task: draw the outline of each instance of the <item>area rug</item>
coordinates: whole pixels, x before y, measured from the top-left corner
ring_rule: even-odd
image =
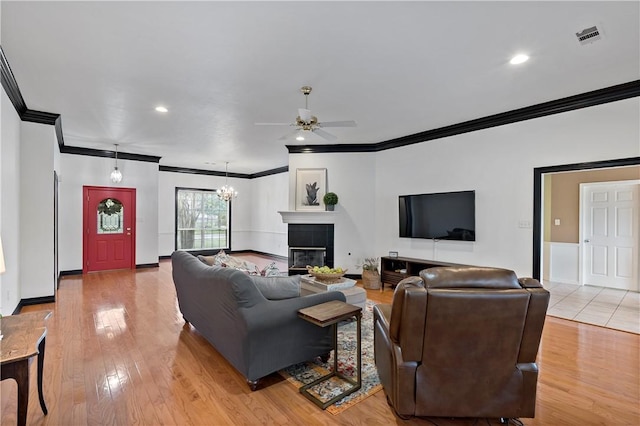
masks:
[[[374,302],[367,300],[361,322],[362,354],[362,385],[361,389],[349,395],[325,409],[332,414],[336,415],[382,389],[375,365],[374,360],[373,331],[373,311]],[[357,338],[356,331],[357,321],[341,322],[338,327],[338,370],[346,376],[357,380],[355,373],[357,350]],[[319,359],[312,362],[300,363],[279,371],[281,376],[298,388],[314,380],[331,372],[333,365],[333,350],[330,359],[325,364]],[[314,389],[321,399],[327,401],[350,386],[343,381],[336,381],[330,380]]]

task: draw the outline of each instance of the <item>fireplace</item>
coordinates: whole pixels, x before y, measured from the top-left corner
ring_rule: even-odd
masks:
[[[326,266],[333,267],[334,259],[334,224],[288,224],[288,236],[289,254],[288,259],[289,271],[289,275],[306,274],[307,272],[306,266]]]
[[[325,266],[326,262],[326,248],[322,247],[321,248],[309,247],[290,247],[288,260],[289,260],[288,268],[290,274],[295,273],[300,273],[307,274],[307,266]]]

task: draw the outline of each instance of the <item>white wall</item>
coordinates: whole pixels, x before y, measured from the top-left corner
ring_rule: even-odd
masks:
[[[282,222],[282,217],[277,213],[288,209],[289,190],[287,190],[289,182],[289,173],[276,174],[250,180],[251,186],[252,198],[250,206],[252,222],[249,248],[256,251],[288,257],[287,225]]]
[[[114,166],[114,159],[70,154],[61,154],[61,163],[59,195],[59,265],[61,271],[81,270],[83,257],[83,236],[82,232],[83,212],[83,204],[82,200],[83,186],[98,186],[132,188],[136,188],[136,264],[153,264],[158,262],[158,164],[149,162],[118,160],[118,165],[123,175],[123,181],[114,185],[110,180],[110,174]]]
[[[158,197],[159,207],[158,218],[159,256],[169,256],[175,249],[175,187],[202,189],[217,189],[225,184],[225,176],[215,176],[169,172],[159,172],[159,193]],[[253,249],[251,238],[251,219],[253,212],[253,201],[251,181],[247,179],[229,178],[227,183],[239,193],[238,197],[232,200],[231,215],[231,225],[232,229],[231,240],[231,250],[244,250]]]
[[[549,280],[553,282],[572,284],[576,285],[580,284],[579,277],[579,266],[580,244],[574,243],[549,242]]]
[[[356,266],[366,257],[375,257],[381,255],[375,245],[375,234],[381,231],[376,227],[377,213],[375,206],[376,176],[376,153],[333,153],[331,154],[290,154],[289,159],[289,210],[295,210],[295,191],[296,169],[301,168],[327,168],[327,190],[338,195],[339,201],[335,208],[335,219],[334,264],[348,269],[350,274],[357,274],[359,270]]]
[[[533,228],[519,228],[519,221],[533,221],[533,168],[640,156],[640,99],[635,98],[617,102],[412,145],[371,154],[290,154],[290,195],[295,190],[295,168],[328,168],[329,190],[339,194],[339,221],[336,225],[336,265],[351,267],[356,257],[384,256],[391,250],[398,251],[400,256],[439,260],[457,263],[504,267],[514,270],[520,276],[532,276]],[[435,247],[431,240],[398,238],[398,194],[476,190],[476,242],[439,242]],[[293,209],[292,194],[289,205]]]
[[[520,220],[533,221],[533,169],[539,167],[632,157],[640,155],[640,100],[635,98],[626,100],[455,136],[379,153],[377,175],[376,201],[378,237],[376,244],[378,253],[383,253],[396,248],[402,256],[434,258],[433,242],[397,238],[398,216],[396,202],[398,193],[422,193],[471,189],[476,191],[476,243],[437,243],[436,260],[473,264],[505,267],[515,270],[518,275],[530,276],[532,272],[532,246],[533,230],[517,227]]]
[[[9,316],[17,306],[20,300],[20,290],[19,286],[20,278],[19,260],[20,238],[19,230],[20,226],[20,138],[21,120],[4,90],[0,90],[1,94],[0,114],[1,113],[0,129],[1,136],[0,145],[0,231],[4,252],[6,272],[0,276],[0,314]]]
[[[21,298],[27,299],[54,295],[56,282],[54,262],[54,152],[58,149],[54,126],[22,121],[21,126],[20,151],[20,268]],[[35,265],[33,259],[38,259]]]

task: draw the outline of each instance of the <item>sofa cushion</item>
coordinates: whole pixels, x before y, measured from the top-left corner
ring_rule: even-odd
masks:
[[[251,275],[272,276],[280,276],[281,273],[277,267],[275,262],[272,262],[261,270],[256,264],[227,254],[222,250],[214,255],[204,256],[206,255],[198,255],[197,258],[208,266],[218,266],[231,268],[239,270]]]
[[[300,296],[300,275],[293,275],[295,276],[275,277],[249,276],[266,299],[273,300],[286,299]]]

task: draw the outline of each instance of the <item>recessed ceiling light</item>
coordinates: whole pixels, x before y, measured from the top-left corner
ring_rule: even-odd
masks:
[[[168,112],[168,109],[166,107],[162,106],[158,106],[154,109],[158,112],[164,113]]]
[[[530,57],[524,54],[519,54],[515,56],[510,60],[510,63],[514,65],[519,64],[526,62],[529,58]]]
[[[296,138],[297,141],[302,141],[306,139],[302,136],[302,135],[298,135]]]

